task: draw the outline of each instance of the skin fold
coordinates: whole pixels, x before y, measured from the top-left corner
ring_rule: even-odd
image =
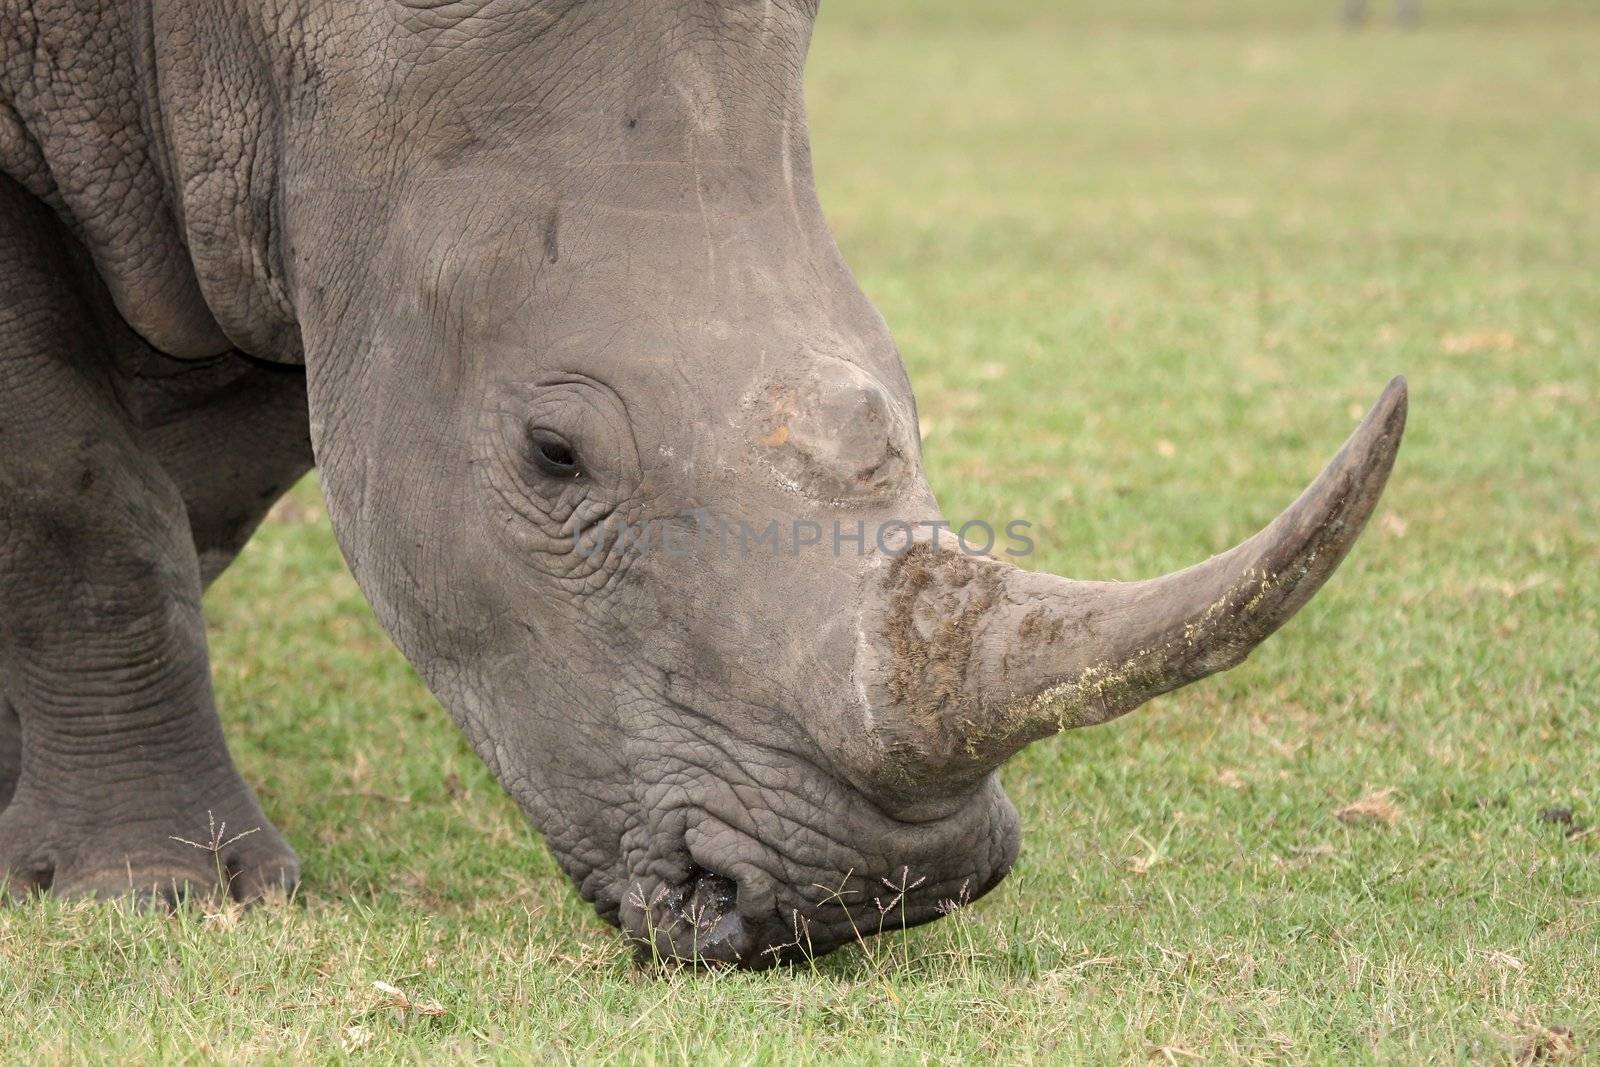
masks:
[[[298,878],[298,863],[231,766],[212,704],[199,600],[277,496],[316,461],[340,548],[378,617],[595,907],[649,954],[754,967],[819,954],[877,929],[922,923],[983,894],[1008,873],[1019,847],[1018,820],[993,771],[1028,740],[1119,714],[1156,694],[1233,664],[1305,602],[1349,549],[1380,493],[1404,424],[1404,385],[1395,384],[1323,480],[1248,552],[1122,594],[936,548],[918,526],[941,518],[922,471],[915,403],[893,340],[842,261],[817,204],[801,90],[815,6],[803,0],[41,0],[0,0],[0,792],[0,870],[15,892],[182,895],[216,886],[211,856],[171,841],[205,834],[209,819],[259,831],[217,847],[229,893],[246,900]],[[808,541],[799,524],[869,531],[860,542]],[[777,531],[752,548],[743,531]]]

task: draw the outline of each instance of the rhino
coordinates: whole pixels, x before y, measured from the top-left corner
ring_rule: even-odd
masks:
[[[601,917],[651,957],[752,969],[816,956],[878,929],[916,926],[990,891],[1016,862],[1020,826],[996,770],[1032,741],[1119,717],[1153,697],[1236,665],[1311,598],[1351,548],[1384,488],[1405,426],[1406,386],[1396,378],[1322,474],[1278,519],[1234,549],[1174,575],[1125,584],[1057,578],[951,536],[925,478],[913,391],[891,335],[842,260],[817,202],[801,86],[817,0],[0,0],[0,872],[9,893],[137,899],[154,906],[212,893],[247,903],[298,884],[299,862],[232,763],[213,703],[201,592],[229,565],[276,499],[315,465],[342,554],[379,620]],[[727,530],[760,532],[754,551]]]

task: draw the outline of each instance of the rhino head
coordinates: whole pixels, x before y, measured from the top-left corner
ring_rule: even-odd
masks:
[[[297,42],[275,76],[283,291],[307,365],[313,439],[334,526],[353,572],[386,627],[602,916],[661,957],[756,967],[823,952],[881,927],[919,924],[994,887],[1015,862],[1020,828],[995,771],[1023,746],[1063,729],[1105,722],[1157,695],[1238,663],[1314,593],[1351,547],[1382,490],[1404,427],[1405,389],[1397,380],[1318,481],[1272,525],[1232,551],[1178,574],[1134,584],[1089,583],[1034,573],[932,536],[942,517],[924,475],[913,394],[891,336],[842,261],[819,209],[809,154],[801,81],[816,5],[806,0],[624,0],[520,3],[347,0],[310,6],[290,28]]]

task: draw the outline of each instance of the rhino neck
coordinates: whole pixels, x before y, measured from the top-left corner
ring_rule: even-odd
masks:
[[[0,12],[0,168],[54,209],[89,254],[124,320],[154,348],[179,359],[204,359],[235,348],[269,359],[299,363],[299,340],[285,278],[277,206],[285,107],[295,104],[295,55],[263,26],[273,5],[217,5],[188,0],[103,0],[96,18],[85,18],[78,2],[44,0]]]
[[[166,211],[199,295],[198,302],[172,302],[171,313],[196,326],[207,317],[229,346],[278,363],[304,362],[286,259],[287,229],[282,212],[286,141],[297,114],[304,112],[315,69],[301,21],[290,17],[279,3],[221,5],[193,0],[147,0],[137,6],[134,52],[142,125],[149,135],[151,159],[159,172]]]
[[[184,230],[181,199],[174,191],[156,81],[159,70],[157,17],[150,2],[103,2],[96,18],[86,18],[79,3],[43,0],[0,9],[0,168],[52,208],[88,252],[121,314],[138,333],[160,350],[180,358],[204,358],[234,347],[227,331],[212,312]]]

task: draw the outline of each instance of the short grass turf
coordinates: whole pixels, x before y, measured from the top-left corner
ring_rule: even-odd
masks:
[[[1163,699],[1117,724],[1038,745],[1003,772],[1027,830],[1016,873],[990,897],[952,920],[836,954],[805,970],[757,975],[646,974],[568,886],[545,849],[374,623],[334,547],[314,480],[299,487],[208,599],[220,702],[237,759],[305,860],[305,884],[295,904],[251,913],[148,916],[52,902],[0,910],[0,1057],[27,1062],[157,1059],[180,1061],[927,1062],[1536,1062],[1600,1049],[1600,714],[1597,705],[1600,421],[1600,10],[1586,2],[1460,0],[1411,34],[1378,23],[1355,35],[1337,29],[1334,3],[1197,0],[1110,4],[951,0],[835,0],[824,8],[808,80],[822,193],[846,256],[899,335],[921,403],[930,477],[952,516],[1034,520],[1040,549],[1031,566],[1126,580],[1194,562],[1257,529],[1309,480],[1394,372],[1411,377],[1412,426],[1385,503],[1354,555],[1309,609],[1239,670]]]

